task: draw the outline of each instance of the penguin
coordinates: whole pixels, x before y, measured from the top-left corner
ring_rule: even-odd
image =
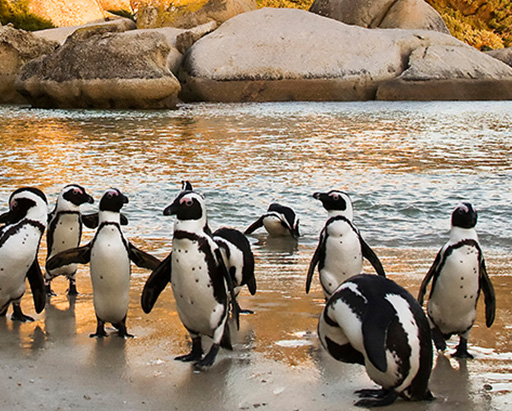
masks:
[[[232,350],[229,331],[228,320],[231,303],[237,326],[239,310],[234,293],[233,282],[223,261],[221,250],[208,231],[207,212],[204,198],[199,193],[185,189],[180,192],[171,205],[165,208],[164,215],[175,215],[172,252],[149,277],[143,289],[141,297],[141,304],[145,313],[150,313],[162,290],[170,282],[176,302],[177,311],[180,319],[192,339],[192,349],[190,353],[175,358],[176,361],[193,362],[196,367],[208,367],[213,364],[221,346]],[[210,336],[212,344],[207,354],[203,356],[202,339]]]
[[[27,277],[31,289],[36,313],[41,313],[45,306],[46,297],[42,272],[37,258],[41,239],[47,226],[48,208],[46,196],[41,190],[31,187],[25,187],[15,190],[9,197],[9,211],[0,216],[0,223],[4,224],[0,229],[0,316],[5,316],[9,306],[12,302],[13,308],[12,320],[24,322],[35,320],[31,317],[26,315],[21,310],[20,303],[25,291],[25,281]]]
[[[306,293],[309,293],[315,269],[318,265],[320,281],[326,299],[328,299],[341,283],[353,276],[363,272],[363,257],[369,261],[378,275],[385,277],[385,272],[379,258],[366,242],[353,222],[353,209],[352,202],[348,194],[342,191],[332,190],[327,193],[317,192],[313,194],[314,198],[321,201],[324,207],[328,212],[328,218],[321,232],[318,245],[310,263],[308,269],[306,283]]]
[[[97,321],[97,330],[89,337],[106,337],[105,323],[109,321],[118,331],[118,335],[124,338],[133,336],[127,332],[126,321],[129,303],[129,295],[131,270],[130,261],[134,262],[137,266],[153,270],[161,263],[158,259],[138,249],[127,240],[122,233],[120,211],[124,204],[128,203],[128,199],[119,189],[111,188],[104,193],[99,203],[99,225],[92,241],[86,245],[58,253],[47,261],[46,267],[48,271],[70,264],[85,264],[90,263],[90,272],[93,290],[93,300]]]
[[[65,250],[78,247],[81,239],[83,223],[80,210],[80,206],[85,203],[93,204],[94,200],[81,185],[71,184],[64,187],[59,194],[54,210],[49,215],[49,223],[47,233],[47,260],[58,253]],[[46,271],[45,280],[46,293],[50,296],[56,295],[51,288],[51,281],[56,277],[62,275],[66,276],[69,281],[68,295],[73,296],[78,294],[76,287],[76,274],[77,266],[73,264],[51,271]]]
[[[299,226],[299,220],[293,210],[289,207],[281,205],[277,203],[271,203],[266,213],[253,223],[245,230],[244,234],[249,235],[258,229],[264,226],[270,236],[280,237],[291,236],[296,240],[300,237]]]
[[[343,282],[328,300],[321,314],[318,325],[318,335],[322,345],[332,357],[339,361],[364,365],[368,376],[383,388],[355,391],[361,399],[354,405],[364,407],[386,406],[394,402],[399,396],[405,399],[416,401],[430,400],[434,399],[428,387],[433,361],[433,351],[429,323],[421,307],[411,294],[394,282],[384,277],[370,274],[359,274]]]
[[[448,242],[440,250],[421,284],[418,296],[419,303],[423,305],[424,298],[428,285],[432,280],[432,285],[426,307],[432,330],[433,338],[437,349],[443,352],[446,348],[446,340],[455,334],[459,336],[459,343],[455,351],[452,355],[459,358],[474,358],[467,350],[467,342],[476,318],[477,301],[482,290],[484,295],[486,326],[491,327],[495,318],[496,302],[494,288],[487,273],[484,256],[478,240],[476,229],[477,213],[471,203],[464,202],[455,208],[451,216],[451,228]]]
[[[222,227],[216,230],[213,234],[213,239],[220,248],[224,263],[233,281],[235,298],[239,296],[242,286],[246,285],[251,295],[255,295],[257,287],[254,272],[255,263],[253,253],[251,249],[250,243],[244,234],[238,230],[233,228]],[[241,313],[252,314],[252,310],[241,310]]]

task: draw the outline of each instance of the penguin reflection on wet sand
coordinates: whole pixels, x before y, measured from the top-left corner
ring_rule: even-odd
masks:
[[[154,269],[160,264],[159,260],[133,246],[124,236],[121,229],[121,220],[120,211],[124,204],[128,203],[128,198],[117,189],[110,189],[105,192],[100,201],[99,208],[99,225],[94,237],[90,243],[84,246],[62,252],[49,259],[47,263],[47,270],[52,270],[70,264],[85,264],[90,263],[90,271],[93,289],[93,300],[97,321],[97,331],[90,337],[106,337],[105,323],[109,322],[118,330],[121,337],[133,337],[127,332],[126,321],[129,302],[129,297],[131,266],[130,261],[143,268]]]
[[[48,209],[46,197],[42,191],[37,188],[26,187],[15,190],[9,197],[9,211],[0,215],[0,224],[4,224],[0,229],[0,317],[5,316],[9,306],[12,302],[13,308],[12,320],[24,322],[35,320],[23,313],[20,306],[21,299],[25,292],[25,280],[28,279],[32,294],[36,313],[41,313],[45,306],[46,298],[43,276],[37,258],[41,239],[47,225]]]
[[[459,335],[460,339],[456,351],[452,355],[459,358],[474,358],[467,350],[467,343],[470,331],[475,322],[477,310],[477,302],[481,291],[483,291],[485,302],[485,310],[486,326],[490,327],[494,323],[496,305],[494,289],[487,273],[484,256],[479,243],[475,227],[477,222],[477,213],[470,203],[464,202],[453,211],[451,219],[451,228],[449,240],[438,253],[434,262],[425,277],[420,287],[418,301],[422,305],[428,285],[432,280],[431,292],[427,303],[427,314],[431,324],[434,342],[438,350],[442,351],[446,349],[446,340],[454,334]]]
[[[353,222],[353,208],[351,199],[344,191],[332,190],[327,193],[317,192],[313,194],[314,198],[321,201],[324,207],[328,212],[328,218],[321,232],[319,242],[308,269],[306,284],[306,293],[309,293],[315,269],[318,265],[320,281],[326,299],[328,299],[341,283],[353,276],[363,272],[363,257],[369,261],[378,275],[385,277],[385,273],[379,258],[366,242]]]
[[[164,210],[164,215],[175,215],[172,252],[149,277],[142,292],[141,303],[144,313],[149,313],[166,285],[170,282],[176,302],[177,311],[182,323],[192,338],[192,348],[191,353],[174,358],[179,361],[192,362],[199,367],[207,367],[213,364],[220,347],[232,349],[228,323],[230,304],[232,304],[236,322],[238,326],[238,308],[234,293],[234,286],[223,260],[220,248],[209,233],[205,201],[203,197],[195,191],[182,190],[170,206]],[[208,353],[203,357],[202,337],[210,337],[213,341]]]
[[[249,235],[263,226],[269,234],[270,236],[281,237],[291,236],[296,240],[300,237],[299,226],[299,220],[293,210],[289,207],[281,205],[277,203],[270,204],[266,213],[253,223],[245,230],[244,234]]]
[[[356,392],[361,399],[354,405],[364,407],[386,406],[394,402],[397,397],[415,401],[432,400],[433,397],[428,387],[433,361],[433,351],[429,323],[420,305],[406,290],[392,281],[383,277],[369,274],[361,274],[352,277],[343,283],[328,300],[319,320],[318,334],[323,347],[338,361],[361,364],[365,366],[368,376],[383,389],[360,390]]]
[[[70,184],[63,188],[58,196],[55,208],[49,215],[49,223],[47,233],[47,260],[58,253],[69,249],[79,247],[81,238],[83,223],[80,206],[86,203],[92,204],[94,200],[85,190],[82,186],[75,184]],[[45,285],[47,294],[51,296],[57,295],[51,290],[51,283],[54,278],[62,275],[67,277],[69,281],[68,295],[72,296],[78,294],[76,287],[76,274],[77,268],[76,264],[72,264],[50,271],[46,271],[45,278]]]

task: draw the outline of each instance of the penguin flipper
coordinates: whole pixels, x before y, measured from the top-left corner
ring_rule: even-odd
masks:
[[[133,244],[129,243],[129,256],[131,260],[135,264],[139,267],[154,270],[160,265],[161,261],[155,257],[137,248]]]
[[[254,231],[263,226],[263,222],[264,216],[261,216],[261,217],[249,226],[244,232],[244,234],[248,235],[253,233]]]
[[[171,281],[172,259],[172,251],[154,270],[149,277],[144,286],[141,296],[141,306],[146,314],[150,313],[159,296],[166,286]]]
[[[362,327],[363,342],[366,353],[369,360],[378,370],[384,373],[387,371],[386,348],[386,343],[387,331],[394,317],[394,313],[388,302],[383,303],[385,304],[379,303],[379,310],[367,310],[363,318]]]
[[[226,281],[230,298],[230,302],[231,302],[236,325],[238,330],[240,329],[239,322],[239,317],[241,309],[237,302],[235,293],[233,280],[227,268],[224,263],[224,262],[220,248],[216,248],[215,253],[219,266],[221,270],[222,274]]]
[[[32,292],[35,309],[36,313],[40,313],[44,309],[46,302],[46,294],[43,277],[39,263],[36,257],[27,273],[27,277]]]
[[[306,293],[309,293],[313,276],[314,275],[315,267],[318,265],[322,251],[325,247],[325,236],[323,230],[320,236],[320,240],[308,268],[307,276],[306,281]]]
[[[439,265],[441,260],[441,250],[437,255],[432,265],[421,283],[417,299],[421,307],[423,305],[424,297],[429,283],[434,275],[438,270]]]
[[[81,219],[83,224],[87,227],[91,229],[94,229],[98,227],[99,223],[99,214],[97,213],[92,213],[94,214],[81,215]]]
[[[46,263],[46,270],[50,271],[63,266],[71,264],[86,264],[90,262],[91,250],[91,246],[92,245],[88,244],[84,246],[63,251],[50,258]]]
[[[381,263],[379,259],[375,253],[371,248],[364,240],[362,237],[360,237],[361,249],[363,257],[367,259],[371,264],[375,270],[377,274],[383,277],[386,277],[385,272]]]
[[[480,280],[479,278],[480,287],[484,294],[485,307],[486,325],[488,328],[493,324],[495,317],[496,305],[496,301],[494,288],[491,282],[487,272],[484,259],[482,259],[480,266]]]

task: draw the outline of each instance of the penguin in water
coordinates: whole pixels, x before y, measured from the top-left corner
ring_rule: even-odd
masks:
[[[346,192],[336,190],[332,190],[327,193],[317,192],[313,194],[314,198],[321,201],[324,207],[328,212],[328,218],[321,232],[319,242],[308,269],[306,283],[306,293],[309,293],[313,276],[316,266],[318,266],[320,281],[326,300],[331,296],[341,283],[353,276],[363,272],[363,257],[369,261],[378,275],[385,277],[383,266],[375,253],[365,241],[353,221],[353,210],[352,201]]]
[[[249,235],[263,226],[271,236],[280,237],[291,236],[296,240],[300,237],[299,226],[299,220],[293,210],[289,207],[281,205],[277,203],[270,204],[266,213],[253,223],[245,230],[244,234]]]
[[[486,326],[490,327],[493,323],[495,318],[496,303],[494,289],[487,273],[484,256],[479,243],[475,227],[477,222],[477,212],[470,203],[464,202],[453,211],[451,218],[451,229],[448,242],[442,247],[422,282],[418,296],[418,302],[422,305],[428,285],[432,280],[431,292],[427,303],[427,314],[431,324],[434,342],[438,350],[444,351],[446,347],[446,340],[454,334],[460,335],[459,343],[453,356],[460,358],[474,358],[467,350],[467,343],[470,331],[474,324],[476,317],[477,302],[481,291],[483,291],[485,302],[485,310]]]
[[[230,274],[233,282],[235,295],[237,298],[241,290],[242,286],[246,285],[251,295],[255,295],[257,286],[254,271],[255,266],[253,253],[251,249],[250,243],[243,233],[236,229],[224,227],[216,230],[213,234],[213,239],[220,248],[224,263]],[[240,313],[253,314],[252,310],[241,310]]]
[[[160,264],[159,260],[133,246],[124,236],[121,229],[121,222],[120,211],[124,204],[128,203],[128,199],[120,190],[113,188],[106,191],[100,200],[99,209],[99,225],[94,237],[90,243],[84,246],[61,252],[50,258],[47,263],[47,270],[52,270],[70,264],[85,264],[90,263],[90,271],[93,289],[93,299],[97,322],[97,331],[89,337],[106,337],[105,322],[111,323],[119,332],[120,337],[133,337],[127,332],[126,321],[129,302],[130,277],[131,271],[130,261],[134,262],[137,266],[153,270]]]
[[[23,313],[20,306],[21,299],[25,292],[25,281],[27,277],[32,293],[36,313],[40,313],[45,307],[46,299],[43,276],[37,258],[41,238],[47,226],[48,212],[47,199],[43,192],[37,188],[25,187],[14,190],[9,199],[9,211],[0,216],[0,223],[4,224],[0,229],[0,316],[5,316],[9,305],[13,303],[13,313],[10,319],[23,322],[35,320]]]
[[[421,307],[411,294],[394,282],[381,276],[366,274],[360,274],[350,278],[341,285],[328,300],[320,317],[318,327],[318,334],[322,345],[332,357],[339,361],[364,365],[368,376],[383,389],[373,390],[361,390],[356,392],[361,399],[354,405],[364,407],[386,406],[394,402],[398,396],[415,401],[434,399],[428,387],[433,361],[433,351],[429,323]]]
[[[172,252],[149,277],[144,287],[141,298],[141,304],[145,313],[149,313],[168,282],[171,282],[179,317],[192,338],[192,348],[191,353],[174,358],[179,361],[192,362],[199,367],[207,367],[213,364],[220,347],[232,349],[231,345],[228,322],[231,303],[237,326],[239,310],[236,301],[232,280],[224,263],[220,248],[209,233],[205,201],[199,193],[185,189],[180,192],[171,205],[164,210],[164,215],[176,215],[174,227]],[[206,336],[214,340],[207,354],[203,357],[202,339]]]
[[[94,200],[81,185],[71,184],[63,188],[59,194],[55,208],[49,215],[49,223],[47,233],[47,260],[58,253],[69,249],[78,247],[81,239],[83,223],[80,210],[80,206],[85,203],[93,204]],[[73,296],[78,294],[76,287],[76,275],[77,267],[75,263],[52,271],[46,271],[45,280],[46,293],[51,296],[56,295],[51,288],[51,281],[56,277],[62,275],[66,276],[69,281],[68,295]]]

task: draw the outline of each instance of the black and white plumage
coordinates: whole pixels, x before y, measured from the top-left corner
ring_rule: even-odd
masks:
[[[344,282],[328,300],[319,320],[318,333],[322,345],[336,360],[364,365],[368,375],[374,382],[383,388],[379,390],[363,390],[355,392],[362,398],[356,405],[364,407],[384,406],[393,403],[398,396],[415,401],[433,399],[428,387],[428,383],[432,369],[433,351],[429,323],[420,305],[406,290],[390,280],[380,276],[365,274],[355,276]]]
[[[279,237],[290,236],[297,240],[300,236],[299,227],[299,220],[293,210],[289,207],[281,205],[277,203],[273,203],[269,205],[267,212],[260,217],[245,230],[244,234],[248,235],[251,234],[259,228],[264,227],[271,236]]]
[[[51,270],[70,264],[85,264],[90,263],[90,271],[93,289],[93,299],[97,322],[97,331],[90,337],[103,337],[107,336],[104,326],[106,322],[110,323],[118,330],[121,337],[129,337],[126,326],[126,319],[128,310],[131,268],[130,261],[143,268],[154,269],[160,264],[159,260],[133,246],[124,236],[121,229],[121,220],[120,211],[124,204],[128,203],[128,198],[117,189],[109,189],[103,195],[99,205],[99,225],[94,237],[87,245],[58,253],[47,261],[47,270]]]
[[[48,210],[46,197],[42,191],[36,188],[24,187],[14,191],[9,198],[9,211],[0,215],[0,223],[4,224],[0,229],[0,316],[5,316],[9,305],[13,304],[12,320],[24,321],[34,321],[31,317],[25,315],[21,310],[20,301],[25,292],[25,279],[28,279],[32,292],[36,313],[40,313],[44,309],[46,301],[43,276],[37,257],[42,236],[47,226]]]
[[[180,361],[194,362],[196,366],[203,367],[212,366],[220,347],[231,349],[228,321],[231,302],[238,324],[238,312],[232,280],[224,263],[220,248],[209,233],[206,207],[204,198],[196,191],[182,190],[170,206],[164,210],[164,215],[176,215],[174,227],[172,252],[149,277],[144,287],[141,298],[142,309],[147,313],[151,311],[161,292],[170,281],[180,319],[192,338],[192,348],[191,353],[175,358]],[[207,354],[203,356],[202,340],[205,336],[210,337],[213,342]]]
[[[49,215],[49,222],[47,232],[47,260],[58,253],[69,249],[79,247],[81,238],[83,224],[80,208],[82,204],[88,203],[92,204],[94,200],[81,185],[71,184],[63,188],[58,196],[55,208]],[[51,288],[51,282],[55,277],[63,275],[67,277],[69,281],[68,295],[77,295],[76,282],[76,274],[77,268],[76,264],[71,264],[51,271],[46,271],[45,276],[45,285],[47,294],[51,295],[55,295]]]
[[[428,285],[432,280],[431,292],[427,302],[427,314],[431,324],[434,341],[438,350],[444,351],[446,347],[445,340],[454,334],[459,335],[460,339],[459,344],[453,356],[461,358],[474,358],[467,350],[467,342],[470,331],[474,324],[476,317],[477,302],[481,291],[484,293],[486,326],[490,327],[494,322],[496,306],[494,289],[487,273],[484,256],[479,243],[475,227],[477,222],[477,213],[470,203],[465,202],[458,206],[452,213],[450,237],[447,243],[441,248],[420,287],[418,301],[422,305]]]
[[[363,272],[363,258],[367,259],[374,268],[377,274],[385,277],[385,273],[379,258],[366,242],[353,222],[353,208],[351,199],[344,191],[332,190],[327,193],[314,192],[313,197],[321,201],[329,216],[321,232],[318,245],[310,263],[308,270],[306,284],[306,293],[309,293],[315,269],[318,265],[320,281],[326,300],[333,293],[342,282],[353,276]]]
[[[257,286],[254,271],[255,264],[253,254],[250,243],[242,232],[233,228],[222,227],[216,230],[213,234],[213,238],[220,248],[224,263],[232,279],[234,287],[234,292],[236,297],[240,293],[242,286],[246,285],[251,295],[255,295]],[[249,310],[241,310],[245,313],[253,313]]]

